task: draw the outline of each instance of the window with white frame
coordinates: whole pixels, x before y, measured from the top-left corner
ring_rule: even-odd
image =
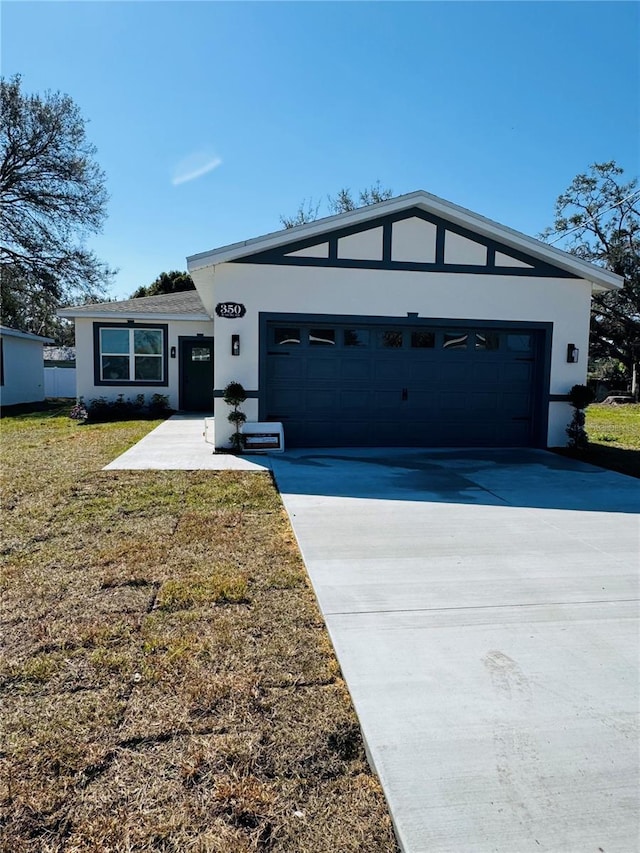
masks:
[[[100,382],[158,384],[165,380],[165,333],[163,328],[148,328],[140,326],[111,326],[99,328],[97,340],[98,377]]]

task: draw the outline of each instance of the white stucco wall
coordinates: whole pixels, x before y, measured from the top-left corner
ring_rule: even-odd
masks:
[[[383,255],[383,227],[377,227],[371,229],[338,239],[337,244],[337,254],[339,258],[343,258],[359,260],[381,260]]]
[[[435,225],[415,217],[392,223],[392,249],[391,256],[392,260],[401,262],[410,261],[421,263],[434,263],[436,258],[436,243],[437,229]]]
[[[589,317],[591,285],[586,280],[575,279],[400,271],[240,264],[227,263],[194,272],[193,276],[206,309],[213,314],[216,303],[229,300],[244,303],[247,315],[241,319],[216,319],[215,358],[215,387],[220,390],[231,380],[240,381],[247,390],[257,391],[259,379],[259,312],[406,317],[408,312],[417,312],[420,318],[540,322],[553,323],[550,395],[565,394],[574,384],[586,382]],[[550,402],[548,442],[550,446],[566,444],[565,428],[570,418],[570,407],[565,402]],[[221,445],[221,425],[229,409],[218,399],[214,410],[217,417],[216,444]],[[567,364],[566,357],[567,343],[574,343],[581,350],[578,364]],[[242,407],[251,421],[258,418],[258,400],[248,400]],[[241,354],[237,357],[231,356],[231,334],[240,334]]]
[[[113,401],[122,393],[127,399],[143,393],[148,400],[155,393],[168,396],[170,408],[179,408],[179,337],[187,337],[202,334],[208,337],[213,337],[214,322],[179,320],[168,321],[160,320],[143,320],[139,318],[123,316],[121,323],[130,319],[135,320],[136,325],[143,326],[151,322],[168,324],[168,386],[151,385],[147,386],[132,385],[112,386],[96,385],[94,381],[93,336],[93,325],[102,322],[96,318],[76,318],[76,377],[77,381],[76,392],[77,398],[82,397],[87,402],[100,397]],[[176,347],[176,358],[169,357],[171,347]],[[103,322],[112,323],[116,321],[111,319]]]
[[[10,335],[3,335],[2,339],[4,366],[4,383],[0,388],[0,404],[4,406],[43,401],[45,397],[44,384],[44,371],[43,342],[31,340]]]
[[[487,247],[454,232],[447,230],[445,234],[444,253],[444,257],[445,263],[456,264],[464,264],[484,266],[487,262]]]

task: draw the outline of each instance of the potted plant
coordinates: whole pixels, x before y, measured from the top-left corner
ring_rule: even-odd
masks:
[[[230,382],[223,391],[223,398],[226,404],[233,407],[227,418],[229,422],[234,425],[235,430],[230,439],[232,448],[235,452],[239,452],[243,450],[243,437],[240,431],[241,425],[245,423],[247,419],[247,415],[238,408],[246,400],[247,396],[244,387],[238,382]]]

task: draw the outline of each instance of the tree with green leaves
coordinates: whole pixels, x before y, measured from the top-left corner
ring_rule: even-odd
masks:
[[[47,91],[42,95],[24,94],[19,75],[8,80],[0,78],[0,274],[3,316],[15,303],[38,303],[53,315],[61,301],[69,302],[75,297],[103,293],[112,271],[84,246],[85,237],[99,232],[106,216],[107,195],[104,175],[95,161],[96,148],[87,140],[85,123],[76,104],[67,95]]]
[[[350,188],[341,188],[335,196],[327,195],[327,201],[329,215],[342,213],[389,199],[393,196],[393,192],[390,188],[382,189],[378,181],[370,187],[359,191],[355,200]],[[319,218],[321,206],[320,202],[314,204],[312,199],[308,200],[303,200],[294,216],[280,216],[281,223],[286,229],[314,221]]]
[[[162,272],[149,286],[141,286],[132,294],[131,298],[136,298],[168,294],[186,291],[196,289],[191,277],[187,272],[174,270],[169,272]]]
[[[59,346],[74,346],[74,321],[57,317],[57,310],[60,302],[55,294],[55,287],[43,287],[41,282],[26,282],[22,280],[14,281],[14,271],[9,267],[2,271],[1,310],[2,324],[9,327],[54,339]],[[81,305],[108,301],[102,293],[86,292],[81,295],[76,295],[65,301],[65,305]]]
[[[540,236],[552,245],[560,242],[565,250],[585,260],[606,268],[625,278],[623,289],[594,294],[592,303],[590,353],[592,359],[609,359],[622,366],[626,378],[632,385],[632,392],[637,395],[640,369],[640,191],[637,177],[627,182],[622,180],[623,170],[613,161],[592,164],[588,173],[577,175],[567,189],[556,200],[554,224]]]

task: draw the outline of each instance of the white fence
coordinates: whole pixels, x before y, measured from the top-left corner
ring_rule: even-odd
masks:
[[[61,397],[76,398],[76,368],[62,368],[48,367],[44,369],[45,379],[45,397]]]

